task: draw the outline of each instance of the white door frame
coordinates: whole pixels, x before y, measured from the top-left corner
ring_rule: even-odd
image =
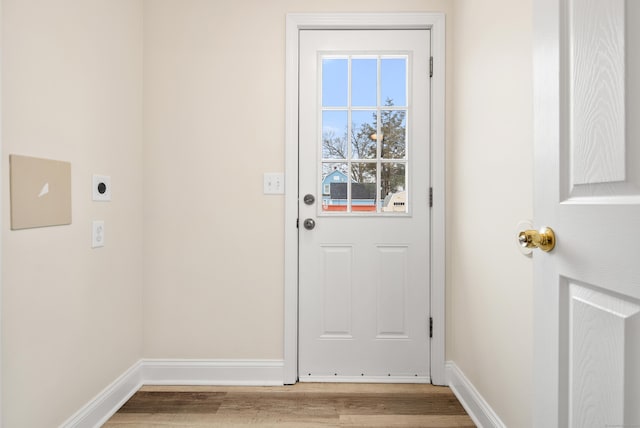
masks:
[[[0,153],[2,153],[2,114],[3,110],[2,105],[2,84],[1,86],[2,78],[2,62],[3,52],[0,48]],[[4,400],[2,398],[2,381],[3,379],[1,369],[0,370],[0,428],[3,426],[2,420],[3,408],[2,404]],[[4,160],[0,160],[0,188],[2,188],[3,181],[2,177],[4,172],[2,168]],[[0,319],[2,319],[2,283],[0,279]],[[0,368],[2,367],[2,338],[0,333]],[[2,8],[0,4],[0,36],[2,33]],[[2,212],[2,198],[0,198],[0,225],[3,219],[1,214]],[[2,246],[2,229],[0,229],[0,249]],[[1,261],[1,251],[0,254],[0,277],[1,279],[1,272],[2,268]],[[2,331],[2,326],[0,321],[0,332]],[[2,46],[2,41],[0,38],[0,46]]]
[[[433,204],[430,229],[431,245],[431,316],[433,320],[433,337],[431,341],[431,383],[446,385],[445,370],[445,76],[445,15],[441,13],[367,13],[363,14],[288,14],[286,18],[286,105],[285,146],[285,195],[284,332],[284,384],[294,384],[298,378],[298,147],[298,95],[299,31],[307,29],[431,29],[431,54],[433,58],[433,76],[431,80],[431,183],[433,190]]]

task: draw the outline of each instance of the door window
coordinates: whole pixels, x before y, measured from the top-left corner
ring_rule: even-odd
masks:
[[[407,121],[410,103],[408,98],[407,75],[409,55],[339,55],[325,54],[320,56],[321,72],[321,112],[320,181],[322,192],[322,213],[357,214],[409,214],[407,175],[409,140],[407,134]]]

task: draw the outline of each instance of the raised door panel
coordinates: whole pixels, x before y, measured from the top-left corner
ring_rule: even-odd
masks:
[[[562,308],[564,313],[563,352],[566,377],[563,382],[567,386],[562,388],[567,394],[561,398],[567,411],[563,416],[568,427],[593,427],[637,425],[640,421],[636,400],[640,378],[640,358],[638,340],[640,336],[640,302],[630,297],[617,295],[598,287],[589,286],[577,281],[564,280],[567,295]]]
[[[407,308],[406,302],[408,273],[407,246],[377,246],[378,253],[377,298],[377,339],[388,339],[407,338],[406,325]]]
[[[631,20],[632,15],[640,19],[640,10],[635,1],[615,0],[563,0],[562,4],[564,13],[561,49],[564,59],[561,63],[563,86],[561,113],[563,117],[563,128],[560,141],[562,158],[562,200],[587,203],[614,199],[619,202],[636,201],[640,198],[640,174],[636,166],[640,160],[640,150],[637,143],[637,122],[638,103],[632,95],[637,93],[637,87],[640,83],[637,32]]]
[[[322,269],[322,288],[323,292],[322,301],[322,338],[351,338],[351,315],[352,273],[353,269],[352,260],[353,247],[349,246],[321,246],[323,258]]]
[[[617,182],[626,180],[625,168],[625,61],[624,30],[625,32],[624,0],[570,0],[569,5],[570,34],[571,100],[571,115],[572,181],[574,185]]]

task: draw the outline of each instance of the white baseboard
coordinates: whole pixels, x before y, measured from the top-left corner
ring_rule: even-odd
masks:
[[[449,360],[446,364],[446,370],[448,382],[450,387],[475,424],[480,428],[506,428],[506,426],[480,394],[456,364]]]
[[[62,424],[60,428],[91,428],[100,427],[143,385],[254,385],[258,386],[275,385],[283,385],[284,365],[283,360],[140,360],[75,414]],[[454,362],[448,361],[446,365],[447,378],[450,387],[476,425],[481,428],[507,428],[504,424]],[[353,382],[357,379],[349,379]]]
[[[276,385],[283,385],[283,374],[284,364],[282,360],[143,360],[137,362],[122,375],[75,414],[60,426],[60,428],[97,428],[101,426],[143,385],[253,385],[257,386]]]
[[[284,364],[282,360],[143,360],[143,376],[144,384],[151,385],[249,385],[260,386],[283,385]]]
[[[59,427],[62,428],[89,428],[102,426],[142,385],[141,374],[142,361],[138,361],[129,369],[82,408]]]

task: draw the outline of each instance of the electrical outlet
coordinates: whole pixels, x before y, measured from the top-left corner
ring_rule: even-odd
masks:
[[[111,181],[110,176],[97,175],[93,175],[92,186],[92,193],[94,201],[111,201]]]
[[[284,194],[284,173],[264,173],[264,194]]]
[[[104,221],[93,221],[92,226],[92,248],[96,248],[105,246],[104,245],[105,238],[105,234]]]

